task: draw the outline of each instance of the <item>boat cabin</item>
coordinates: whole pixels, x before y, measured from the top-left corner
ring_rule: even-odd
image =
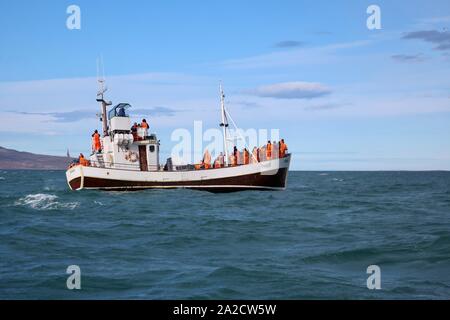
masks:
[[[132,126],[129,114],[130,104],[126,103],[120,103],[108,110],[107,119],[107,134],[102,137],[102,151],[92,154],[90,159],[93,166],[120,169],[143,171],[156,171],[160,170],[159,157],[159,142],[155,134],[149,133],[147,128],[138,127],[132,131]]]

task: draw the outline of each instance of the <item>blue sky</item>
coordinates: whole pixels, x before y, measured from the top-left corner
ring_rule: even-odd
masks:
[[[193,129],[193,120],[204,120],[204,127],[216,127],[219,120],[218,82],[224,82],[228,108],[241,128],[278,128],[295,156],[291,167],[298,170],[450,170],[450,1],[296,1],[18,1],[0,2],[0,146],[40,153],[64,155],[68,147],[72,153],[89,152],[91,131],[101,126],[94,116],[99,108],[95,101],[96,85],[96,59],[102,54],[109,89],[108,96],[114,103],[129,102],[142,113],[148,112],[151,126],[161,140],[164,159],[175,143],[169,138],[175,128]],[[66,29],[67,7],[72,3],[81,7],[81,30]],[[367,7],[376,3],[381,9],[381,30],[370,30],[366,27]]]

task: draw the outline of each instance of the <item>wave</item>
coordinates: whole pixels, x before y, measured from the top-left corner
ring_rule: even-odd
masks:
[[[73,210],[79,206],[79,202],[71,202],[63,203],[58,201],[58,196],[50,194],[44,194],[40,193],[38,194],[30,194],[17,200],[15,203],[16,206],[27,206],[37,210],[49,210],[64,209],[68,209]]]
[[[0,180],[5,180],[5,178],[1,176],[0,175]]]

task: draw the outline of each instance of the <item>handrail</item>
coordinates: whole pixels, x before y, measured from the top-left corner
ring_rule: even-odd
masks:
[[[140,165],[139,160],[134,163],[126,163],[107,161],[103,161],[103,166],[92,165],[92,163],[99,163],[99,161],[90,161],[89,167],[94,167],[110,169],[119,169],[136,168],[140,170]],[[197,169],[179,170],[172,170],[175,171],[188,171],[209,170],[226,168],[242,166],[260,163],[277,159],[282,159],[287,157],[292,154],[287,152],[283,158],[273,158],[268,160],[266,159],[257,162],[245,164],[238,164],[234,165],[222,166],[220,168],[216,168],[212,165],[209,169],[202,168]],[[162,170],[163,166],[161,165],[150,165],[149,167],[155,167],[156,171]],[[79,165],[78,163],[74,165]],[[176,165],[173,166],[177,167]]]

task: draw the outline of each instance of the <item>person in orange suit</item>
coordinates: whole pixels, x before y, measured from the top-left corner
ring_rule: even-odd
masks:
[[[79,164],[82,166],[87,166],[89,165],[89,161],[86,159],[85,158],[83,154],[81,153],[80,152],[79,159]]]
[[[100,134],[99,134],[97,130],[96,129],[92,135],[92,146],[93,152],[100,152],[101,150]]]
[[[249,153],[247,149],[245,147],[244,149],[244,153],[243,157],[244,163],[243,163],[244,165],[249,164]]]
[[[149,126],[147,122],[146,123],[146,119],[143,119],[141,123],[141,127],[147,129],[149,128]]]
[[[270,160],[272,156],[272,145],[270,141],[271,140],[269,140],[266,146],[266,160]]]
[[[238,163],[238,151],[236,146],[235,145],[233,149],[232,162],[231,160],[232,166],[236,166]]]
[[[229,156],[229,162],[231,166],[236,166],[236,158],[233,154]]]
[[[285,157],[286,153],[286,152],[288,149],[287,145],[285,144],[284,139],[281,139],[280,144],[279,153],[279,157],[281,158]]]
[[[146,120],[147,119],[143,119],[140,125],[140,128],[144,129],[142,131],[140,130],[137,132],[140,134],[138,134],[141,139],[146,139],[146,138],[148,135],[149,126]]]
[[[208,150],[209,149],[206,149],[203,157],[202,163],[204,164],[204,168],[207,169],[209,169],[211,166],[211,156]]]

